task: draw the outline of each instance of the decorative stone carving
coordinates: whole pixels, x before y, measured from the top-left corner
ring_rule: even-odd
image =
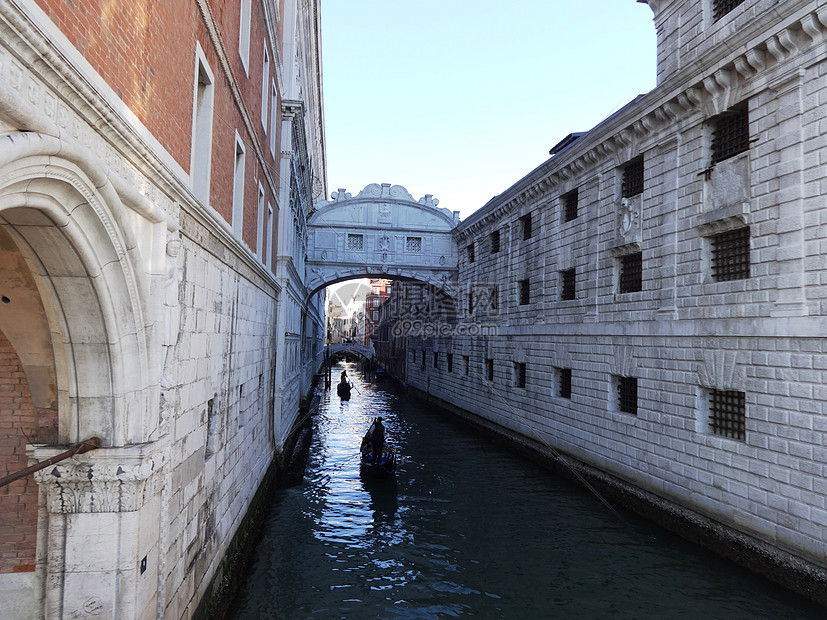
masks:
[[[624,244],[639,242],[641,235],[641,218],[640,213],[642,200],[640,194],[629,198],[625,197],[621,199],[618,207],[616,224],[617,226],[617,236],[619,243]]]

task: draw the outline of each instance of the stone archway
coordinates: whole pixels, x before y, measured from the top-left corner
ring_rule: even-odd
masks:
[[[165,458],[162,446],[146,443],[157,424],[160,398],[156,299],[150,292],[158,280],[147,266],[146,247],[163,250],[167,223],[160,217],[142,219],[123,203],[98,160],[52,137],[29,133],[0,137],[0,328],[18,359],[36,409],[57,412],[57,431],[27,447],[27,457],[39,462],[64,450],[66,446],[93,436],[101,438],[102,448],[39,471],[33,476],[40,490],[36,561],[11,577],[0,573],[0,591],[24,606],[28,617],[67,617],[88,602],[105,616],[131,615],[142,596],[135,568],[148,548],[157,556],[158,482]],[[82,562],[72,555],[94,548],[108,550]],[[142,249],[130,231],[140,225],[144,233]],[[157,567],[144,574],[150,583],[157,579]]]

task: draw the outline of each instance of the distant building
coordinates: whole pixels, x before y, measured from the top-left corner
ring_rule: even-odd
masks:
[[[370,291],[366,296],[365,305],[365,319],[364,340],[363,344],[370,346],[380,321],[380,307],[386,302],[390,295],[392,284],[391,280],[383,279],[371,279],[369,283]]]

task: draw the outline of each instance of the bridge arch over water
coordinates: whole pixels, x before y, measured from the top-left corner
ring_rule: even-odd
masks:
[[[317,202],[308,220],[307,285],[311,295],[330,284],[354,278],[380,278],[418,280],[447,291],[452,290],[456,282],[458,269],[458,248],[452,232],[459,222],[459,213],[438,207],[438,201],[429,194],[417,200],[402,186],[384,183],[368,185],[354,197],[344,189],[334,192],[331,200]]]

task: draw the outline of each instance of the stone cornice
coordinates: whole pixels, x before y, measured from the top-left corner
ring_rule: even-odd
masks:
[[[638,153],[630,153],[634,148],[668,127],[672,127],[691,115],[702,111],[710,115],[721,112],[737,102],[733,100],[733,93],[743,91],[746,84],[760,75],[827,41],[827,4],[792,19],[768,36],[751,40],[750,45],[737,53],[722,54],[727,60],[705,72],[700,80],[687,78],[699,71],[697,63],[628,105],[596,127],[559,154],[547,161],[489,203],[462,223],[456,232],[457,239],[478,234],[526,204],[546,195],[550,189],[595,167],[607,159],[625,155],[627,160]],[[721,44],[721,51],[729,51],[729,44]],[[709,110],[701,110],[703,104],[708,104]],[[713,49],[709,54],[718,58]],[[675,87],[688,82],[689,86]]]

